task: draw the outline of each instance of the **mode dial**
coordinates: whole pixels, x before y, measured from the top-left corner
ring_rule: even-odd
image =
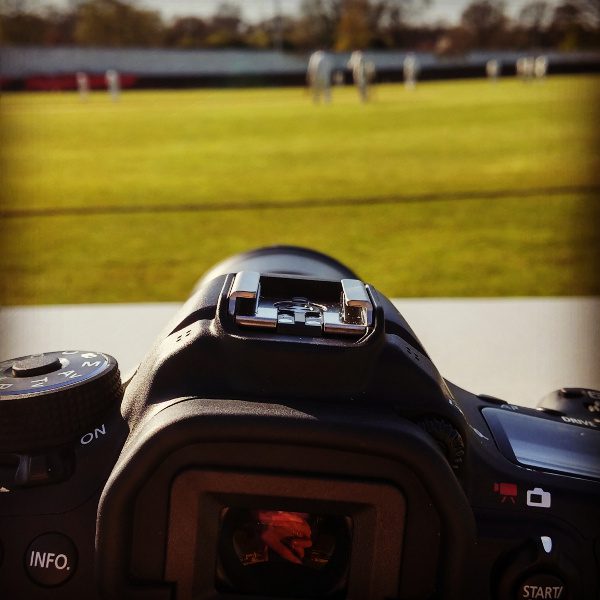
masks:
[[[99,352],[81,351],[59,351],[9,360],[0,363],[0,452],[18,453],[50,448],[76,439],[81,433],[96,425],[101,416],[108,408],[122,399],[122,386],[117,363],[113,357]]]

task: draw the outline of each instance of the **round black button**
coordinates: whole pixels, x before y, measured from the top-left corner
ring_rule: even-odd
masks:
[[[57,586],[63,584],[74,574],[77,564],[77,552],[75,546],[69,538],[59,533],[47,533],[36,538],[28,547],[25,557],[25,567],[29,576],[36,584],[44,586]]]
[[[15,377],[29,377],[37,375],[50,373],[58,370],[62,368],[62,365],[57,356],[40,354],[27,357],[27,358],[17,361],[12,366],[12,375]]]
[[[541,573],[537,573],[529,576],[522,582],[517,591],[516,600],[534,600],[538,599],[547,600],[568,600],[569,596],[568,589],[566,585],[558,576]]]

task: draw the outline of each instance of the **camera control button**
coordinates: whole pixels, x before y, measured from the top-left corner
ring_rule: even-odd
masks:
[[[13,377],[31,377],[37,375],[47,374],[56,371],[60,370],[63,366],[59,358],[54,355],[41,354],[27,357],[13,363],[12,368],[12,373]]]
[[[24,557],[26,571],[34,583],[47,587],[58,586],[65,583],[75,572],[77,564],[77,551],[72,541],[64,535],[59,533],[46,533],[36,538],[29,546]]]
[[[516,598],[518,600],[533,600],[538,599],[559,600],[568,600],[570,597],[569,591],[565,583],[557,576],[544,573],[535,573],[527,577],[518,587]]]

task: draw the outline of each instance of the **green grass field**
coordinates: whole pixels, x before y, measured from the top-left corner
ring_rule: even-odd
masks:
[[[229,254],[263,244],[285,243],[305,245],[334,255],[391,296],[587,295],[600,293],[600,279],[597,275],[600,153],[597,142],[599,77],[553,77],[541,83],[471,81],[424,83],[412,93],[399,86],[378,86],[373,103],[361,106],[351,88],[336,89],[331,106],[313,106],[303,89],[219,90],[168,92],[126,92],[117,104],[98,92],[83,104],[75,94],[4,94],[0,102],[2,177],[0,299],[5,304],[183,300],[202,271]]]

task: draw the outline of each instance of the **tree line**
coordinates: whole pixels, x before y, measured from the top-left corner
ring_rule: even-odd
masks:
[[[0,45],[132,47],[197,48],[276,48],[291,51],[303,51],[320,48],[342,51],[357,49],[406,49],[437,52],[441,54],[460,54],[473,49],[549,49],[574,50],[600,47],[600,0],[562,0],[558,3],[544,0],[533,0],[524,6],[516,18],[508,16],[503,0],[474,0],[464,9],[458,23],[450,25],[421,23],[417,16],[432,0],[303,0],[298,15],[276,15],[260,22],[246,23],[238,6],[223,0],[210,17],[187,16],[165,21],[158,12],[145,9],[131,0],[72,0],[66,9],[39,9],[39,4],[31,0],[0,0]]]

